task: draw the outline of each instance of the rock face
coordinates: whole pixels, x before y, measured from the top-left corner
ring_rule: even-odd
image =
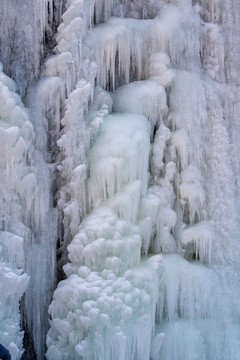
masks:
[[[238,340],[240,329],[234,319],[239,316],[239,226],[238,211],[240,175],[240,126],[239,120],[240,43],[238,36],[240,29],[240,6],[236,0],[227,0],[221,5],[218,1],[144,0],[99,0],[37,1],[33,3],[3,0],[0,7],[4,20],[0,25],[0,49],[3,66],[0,73],[0,137],[1,141],[0,174],[1,183],[0,196],[0,280],[3,290],[0,300],[0,343],[9,348],[13,359],[30,359],[34,350],[38,359],[62,360],[67,359],[210,360],[214,359],[235,360],[239,358]],[[21,317],[18,309],[21,299]]]

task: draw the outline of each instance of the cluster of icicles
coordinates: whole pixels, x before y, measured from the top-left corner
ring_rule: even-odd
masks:
[[[15,93],[15,84],[1,72],[0,77],[1,104],[0,135],[5,142],[0,151],[1,185],[0,194],[4,202],[0,203],[1,218],[0,247],[0,280],[6,290],[0,296],[0,341],[10,349],[13,359],[21,359],[23,334],[20,330],[18,303],[26,290],[25,310],[39,360],[44,356],[45,331],[48,327],[47,309],[54,284],[56,239],[59,235],[59,264],[67,277],[58,284],[49,308],[50,328],[47,334],[47,359],[126,360],[210,360],[214,359],[237,360],[239,351],[236,347],[239,330],[231,317],[231,289],[226,287],[227,275],[222,276],[221,265],[234,260],[232,243],[225,247],[226,236],[230,238],[235,218],[234,195],[231,189],[234,182],[229,157],[229,142],[222,106],[222,91],[215,81],[223,81],[223,41],[218,25],[203,22],[200,17],[202,9],[185,1],[68,0],[57,35],[56,54],[44,61],[41,79],[32,88],[28,98],[30,116]],[[57,210],[52,208],[51,178],[55,179],[57,186]],[[61,231],[57,234],[57,212]],[[36,295],[31,297],[33,288]]]
[[[186,3],[181,3],[179,7],[171,4],[159,3],[159,17],[146,20],[127,18],[110,18],[107,22],[97,25],[75,41],[69,41],[73,27],[84,26],[80,19],[87,7],[78,7],[78,2],[70,2],[59,33],[58,61],[71,52],[73,74],[84,70],[85,74],[69,97],[68,110],[64,118],[63,134],[58,143],[66,155],[60,167],[61,172],[73,168],[73,175],[66,184],[71,198],[63,212],[66,226],[73,239],[67,247],[69,261],[63,268],[67,278],[59,283],[50,306],[51,326],[47,338],[47,359],[100,359],[210,359],[214,356],[227,356],[229,342],[224,346],[224,336],[231,337],[233,332],[225,333],[225,314],[219,319],[222,298],[219,276],[209,264],[221,261],[220,236],[215,226],[221,220],[210,216],[211,206],[216,206],[216,199],[207,184],[211,180],[216,148],[221,144],[228,173],[228,185],[231,180],[231,171],[227,162],[228,140],[221,118],[221,105],[211,84],[201,78],[198,69],[200,62],[198,44],[193,37],[201,33],[199,12]],[[81,161],[77,164],[72,158],[78,151],[78,140],[72,126],[82,118],[80,133],[84,129],[87,139]],[[86,214],[80,224],[75,215],[82,203],[77,180],[86,181]],[[114,14],[131,13],[138,17],[138,3],[129,8],[127,3],[115,7]],[[218,140],[209,141],[209,133],[214,125],[214,121],[218,121]],[[212,62],[205,59],[205,66],[215,76]],[[98,86],[92,95],[92,79],[96,76]],[[94,99],[89,111],[85,112],[87,99]],[[230,207],[222,213],[232,210],[233,197],[229,189]],[[220,166],[215,166],[214,173],[222,174]],[[56,69],[54,57],[48,65]],[[69,153],[69,143],[77,148]],[[214,152],[206,157],[208,150]],[[77,10],[81,16],[75,17]],[[115,91],[107,92],[101,88]]]

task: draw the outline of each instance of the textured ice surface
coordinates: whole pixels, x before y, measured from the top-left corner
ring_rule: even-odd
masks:
[[[90,177],[88,183],[88,195],[94,209],[85,217],[80,226],[77,233],[68,248],[70,262],[63,267],[68,278],[60,283],[49,310],[51,315],[51,328],[48,334],[47,341],[48,348],[47,359],[63,359],[70,355],[73,360],[81,356],[87,359],[116,357],[121,352],[121,359],[148,358],[151,350],[151,337],[155,326],[154,322],[158,293],[158,286],[161,256],[152,257],[148,260],[140,264],[141,246],[140,228],[135,224],[137,218],[140,198],[146,192],[147,180],[147,167],[149,152],[149,128],[146,117],[139,114],[123,114],[109,115],[104,119],[96,141],[90,152]]]
[[[58,284],[50,307],[51,323],[47,338],[47,358],[52,359],[138,359],[239,360],[239,257],[237,207],[240,179],[239,142],[239,42],[240,6],[237,0],[216,1],[158,0],[68,0],[56,36],[56,45],[50,57],[42,61],[44,40],[50,52],[54,44],[51,34],[60,17],[63,1],[36,1],[32,4],[2,0],[0,7],[4,20],[0,23],[1,55],[5,71],[17,81],[21,94],[25,93],[26,85],[39,76],[41,63],[41,79],[30,87],[26,99],[29,111],[24,108],[13,81],[0,72],[0,138],[1,142],[0,157],[0,231],[0,278],[5,290],[1,295],[0,341],[10,349],[13,358],[19,358],[22,351],[22,333],[19,327],[18,303],[25,291],[23,320],[33,338],[37,359],[44,357],[45,334],[49,326],[47,311],[55,281],[56,240],[58,236],[58,276],[63,279],[62,265],[67,278]]]
[[[233,63],[227,55],[227,35],[223,33],[220,24],[226,29],[227,19],[221,15],[224,7],[231,15],[230,1],[223,6],[190,3],[186,1],[139,1],[112,3],[114,19],[98,10],[102,20],[91,13],[87,21],[82,21],[84,11],[89,11],[85,2],[71,2],[59,32],[57,50],[60,54],[46,64],[46,70],[59,68],[58,74],[66,81],[70,99],[84,99],[79,108],[86,112],[78,117],[84,119],[84,129],[74,134],[68,119],[74,124],[74,106],[69,107],[62,123],[65,127],[58,143],[66,155],[59,170],[71,174],[75,159],[82,153],[77,170],[86,177],[86,215],[83,219],[78,211],[80,202],[66,202],[67,198],[61,197],[66,221],[64,226],[74,238],[67,248],[70,262],[63,267],[68,278],[59,284],[50,307],[51,325],[47,338],[49,360],[67,357],[92,359],[101,357],[109,359],[118,357],[121,349],[122,359],[202,359],[218,357],[237,359],[237,350],[230,345],[230,338],[236,339],[238,332],[229,311],[232,303],[229,299],[228,275],[223,278],[222,265],[236,261],[234,237],[236,214],[233,186],[237,172],[232,169],[230,158],[234,133],[232,123],[225,119],[235,112],[227,95],[224,83],[232,70],[222,61],[226,57]],[[145,308],[145,315],[156,312],[156,323],[142,332],[135,329],[142,316],[139,306]],[[83,189],[82,179],[69,175],[61,194],[68,193],[71,200],[76,192],[69,192],[72,178],[74,190],[77,180]],[[132,277],[131,287],[139,289],[137,306],[130,287],[126,298],[125,276],[130,272]],[[80,76],[86,79],[85,90],[75,98],[73,85]],[[143,263],[140,255],[163,254],[155,264],[156,268],[151,276],[151,258]],[[144,269],[149,269],[148,284],[152,281],[152,276],[159,277],[152,289],[146,287]],[[145,293],[155,294],[150,303],[142,301]],[[84,151],[77,141],[83,139],[81,134],[85,134]],[[94,95],[91,91],[95,74],[97,86]],[[112,95],[113,106],[106,90],[114,91]],[[93,104],[87,108],[87,103],[93,96]],[[74,39],[70,41],[71,30],[74,29]],[[137,286],[136,279],[141,282],[141,289]],[[236,166],[240,163],[235,152]],[[150,124],[148,129],[144,115]],[[108,2],[104,8],[111,9]],[[91,20],[93,27],[88,31]],[[64,293],[69,296],[65,302]],[[228,339],[224,346],[224,336]],[[83,66],[78,68],[79,60]],[[213,335],[219,332],[219,337]]]
[[[20,328],[20,322],[19,303],[28,285],[29,278],[24,271],[25,261],[24,259],[23,238],[20,237],[6,231],[0,231],[0,280],[1,284],[0,307],[0,321],[1,325],[0,330],[0,340],[3,345],[8,348],[13,359],[19,359],[23,352],[22,345],[23,333]]]
[[[39,96],[33,113],[25,108],[16,92],[16,84],[1,71],[0,76],[0,106],[1,110],[0,121],[1,151],[0,162],[0,177],[1,184],[0,195],[0,222],[2,238],[0,261],[3,269],[1,285],[4,281],[1,304],[8,307],[8,312],[3,307],[4,320],[7,325],[0,329],[7,337],[0,339],[9,348],[13,358],[19,359],[22,352],[22,344],[23,332],[20,328],[20,321],[19,304],[25,291],[24,301],[21,305],[28,325],[28,330],[37,335],[36,350],[41,358],[44,351],[45,333],[47,325],[46,306],[50,299],[55,277],[55,251],[56,233],[52,229],[56,223],[56,214],[50,207],[50,171],[45,162],[50,160],[47,156],[46,120],[46,110],[50,108],[49,104],[52,100],[50,95],[53,88],[60,87],[59,82],[48,84],[48,91],[43,98],[41,90],[42,83],[35,91]],[[10,288],[12,292],[11,297],[7,286],[7,279],[11,280]],[[57,99],[54,99],[56,108],[59,108]],[[39,105],[39,97],[43,101]],[[26,273],[31,275],[28,280]],[[35,131],[38,135],[36,140]]]
[[[166,94],[164,88],[155,81],[148,81],[138,81],[119,87],[114,94],[114,106],[113,111],[120,112],[125,112],[140,113],[144,115],[148,118],[151,128],[151,135],[154,130],[154,126],[162,119],[167,110],[166,98]]]
[[[27,155],[31,158],[31,147],[34,136],[34,131],[19,96],[15,93],[16,87],[15,83],[1,71],[0,74],[0,106],[1,110],[0,119],[0,135],[1,139],[0,162],[0,180],[1,184],[0,193],[0,276],[1,291],[0,300],[0,342],[10,350],[13,359],[19,359],[23,352],[22,345],[23,333],[20,328],[20,320],[19,303],[27,287],[29,279],[25,271],[24,243],[27,237],[29,231],[23,223],[23,217],[27,216],[27,212],[32,205],[36,184],[35,171],[27,163],[26,159]],[[21,206],[25,207],[25,215],[22,211]]]
[[[45,39],[45,32],[49,33],[49,37],[53,35],[51,27],[53,18],[53,0],[37,0],[33,3],[29,0],[23,2],[20,0],[13,0],[7,1],[3,0],[0,5],[0,12],[2,15],[2,20],[0,26],[0,33],[1,43],[0,47],[1,57],[0,61],[4,64],[5,72],[15,80],[20,88],[20,91],[23,95],[27,86],[40,75],[40,71],[41,59],[44,53],[44,48],[43,44]],[[59,0],[59,11],[61,14],[62,0]],[[58,15],[56,11],[55,17]]]
[[[114,194],[118,192],[127,184],[139,179],[142,183],[142,192],[146,191],[148,179],[147,168],[149,152],[149,127],[145,118],[141,115],[129,114],[115,114],[107,116],[101,128],[100,134],[90,153],[90,179],[88,183],[88,187],[89,199],[91,203],[104,199],[111,198]]]
[[[47,354],[47,359],[64,359],[70,355],[72,360],[81,357],[88,359],[101,358],[110,359],[116,356],[120,359],[149,358],[151,343],[151,335],[153,330],[157,297],[159,265],[162,256],[158,255],[144,262],[139,266],[127,271],[122,276],[116,277],[114,269],[107,269],[102,272],[93,272],[87,267],[78,267],[78,274],[70,275],[67,280],[62,281],[55,293],[54,298],[49,310],[52,318],[51,325],[47,340],[48,349]],[[117,263],[116,259],[112,258],[111,263]]]

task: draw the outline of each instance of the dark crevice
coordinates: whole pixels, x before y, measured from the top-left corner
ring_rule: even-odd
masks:
[[[52,18],[52,19],[49,18],[48,24],[46,30],[45,29],[44,46],[44,55],[42,59],[41,63],[43,63],[47,57],[53,54],[55,46],[57,45],[56,38],[57,29],[61,22],[61,17],[64,11],[66,10],[65,7],[66,0],[65,0],[61,2],[60,3],[55,0],[53,1]],[[49,3],[48,5],[48,11],[50,17],[50,12]]]
[[[24,331],[23,343],[23,347],[25,350],[21,358],[21,360],[37,360],[37,357],[34,348],[33,336],[31,331],[29,330],[28,325],[25,319],[26,319],[25,310],[25,297],[24,295],[21,301],[20,306],[21,321],[20,326],[21,326],[21,330]]]

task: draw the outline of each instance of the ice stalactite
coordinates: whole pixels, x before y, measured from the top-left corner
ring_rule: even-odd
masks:
[[[93,101],[94,85],[96,73],[96,64],[87,56],[90,52],[85,41],[89,28],[95,23],[100,23],[104,21],[110,16],[114,3],[113,1],[105,1],[103,7],[103,1],[68,1],[66,5],[66,11],[63,15],[63,21],[58,30],[56,40],[55,55],[47,59],[43,67],[43,75],[47,77],[53,76],[62,79],[65,83],[66,90],[65,103],[65,114],[61,121],[59,138],[57,142],[59,153],[57,160],[58,191],[56,195],[59,213],[59,248],[58,253],[60,274],[62,266],[66,261],[66,247],[76,233],[80,222],[86,214],[87,206],[85,191],[85,183],[87,176],[87,153],[89,152],[90,144],[93,140],[103,119],[112,108],[112,98],[101,89],[95,90],[95,99],[89,115],[89,124],[88,119],[89,103]]]

